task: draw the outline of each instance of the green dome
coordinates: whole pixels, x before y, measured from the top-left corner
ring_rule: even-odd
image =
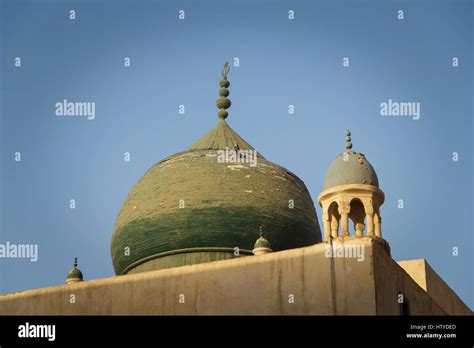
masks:
[[[67,279],[83,279],[83,275],[81,271],[75,267],[68,273]]]
[[[229,127],[222,119],[216,127],[185,151],[162,160],[149,169],[130,191],[119,213],[114,227],[111,244],[112,261],[117,275],[230,258],[234,258],[234,248],[238,246],[240,254],[252,254],[256,233],[263,224],[269,232],[267,238],[272,241],[272,249],[276,251],[312,245],[321,241],[321,234],[313,202],[305,185],[297,176],[286,169],[267,160],[258,153],[256,167],[245,163],[233,163],[218,161],[223,149],[255,150]],[[289,200],[294,201],[294,209],[289,208]]]
[[[328,170],[324,182],[324,190],[340,185],[355,184],[365,184],[379,187],[378,177],[373,167],[365,157],[363,154],[355,152],[351,150],[347,150],[345,153],[341,154],[333,161]]]
[[[254,249],[261,248],[265,248],[272,249],[271,245],[269,241],[263,237],[261,237],[257,239],[254,245]]]
[[[74,260],[73,268],[68,273],[66,282],[67,284],[72,283],[83,281],[83,275],[81,271],[77,268],[78,263],[77,262],[77,256]]]

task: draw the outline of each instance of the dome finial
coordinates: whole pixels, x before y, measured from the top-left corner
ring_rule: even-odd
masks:
[[[78,261],[77,263],[78,259],[76,256],[74,259],[74,268],[77,268],[78,264]]]
[[[352,149],[351,137],[351,133],[349,129],[346,132],[346,149],[348,150]]]
[[[224,65],[224,66],[222,70],[222,77],[225,79],[227,79],[227,76],[230,70],[230,65],[227,61]]]
[[[226,61],[222,70],[222,79],[220,82],[220,86],[221,88],[219,92],[220,98],[216,101],[216,105],[219,110],[218,115],[224,121],[228,116],[228,112],[226,111],[231,105],[231,101],[227,98],[229,95],[229,90],[227,89],[230,85],[230,82],[226,79],[230,69],[230,64]]]

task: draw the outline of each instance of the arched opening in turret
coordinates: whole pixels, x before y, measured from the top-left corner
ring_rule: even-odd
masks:
[[[339,236],[340,226],[340,219],[341,217],[339,213],[339,207],[338,203],[334,201],[330,205],[328,209],[328,213],[330,229],[332,238],[336,238]]]
[[[355,234],[357,236],[363,236],[366,224],[365,223],[365,215],[366,217],[365,209],[363,203],[357,198],[351,199],[350,206],[349,219],[352,220]]]

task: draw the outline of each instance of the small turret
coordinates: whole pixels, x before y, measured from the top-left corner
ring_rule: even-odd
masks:
[[[353,150],[351,132],[347,129],[345,147],[346,151],[338,156],[332,163],[327,172],[324,183],[324,189],[318,197],[318,201],[322,208],[324,228],[324,241],[328,242],[332,239],[338,238],[357,237],[355,238],[368,237],[374,239],[382,239],[380,207],[384,201],[384,193],[379,187],[378,177],[374,169],[367,159],[363,154]],[[354,223],[354,231],[350,230],[349,220]]]
[[[83,275],[81,271],[77,268],[78,263],[77,262],[77,256],[74,260],[74,264],[72,269],[71,270],[68,274],[66,282],[66,284],[74,283],[83,281]]]
[[[260,227],[260,230],[259,237],[256,241],[254,245],[254,249],[252,251],[254,255],[259,255],[266,254],[272,252],[273,252],[270,242],[263,236],[262,227]]]

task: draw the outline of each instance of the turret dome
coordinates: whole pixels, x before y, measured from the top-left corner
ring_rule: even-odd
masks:
[[[324,181],[324,190],[337,186],[352,184],[365,184],[379,187],[378,177],[374,169],[370,163],[366,158],[364,154],[352,151],[352,147],[350,131],[347,131],[346,138],[347,141],[346,146],[346,152],[339,154],[337,158],[332,163],[327,171]]]
[[[75,258],[73,267],[69,272],[67,276],[66,284],[74,283],[78,282],[83,281],[83,275],[81,271],[77,268],[77,258]]]
[[[272,252],[273,250],[269,241],[264,237],[262,229],[260,231],[259,237],[256,241],[254,245],[254,247],[252,251],[254,255],[260,255]]]

